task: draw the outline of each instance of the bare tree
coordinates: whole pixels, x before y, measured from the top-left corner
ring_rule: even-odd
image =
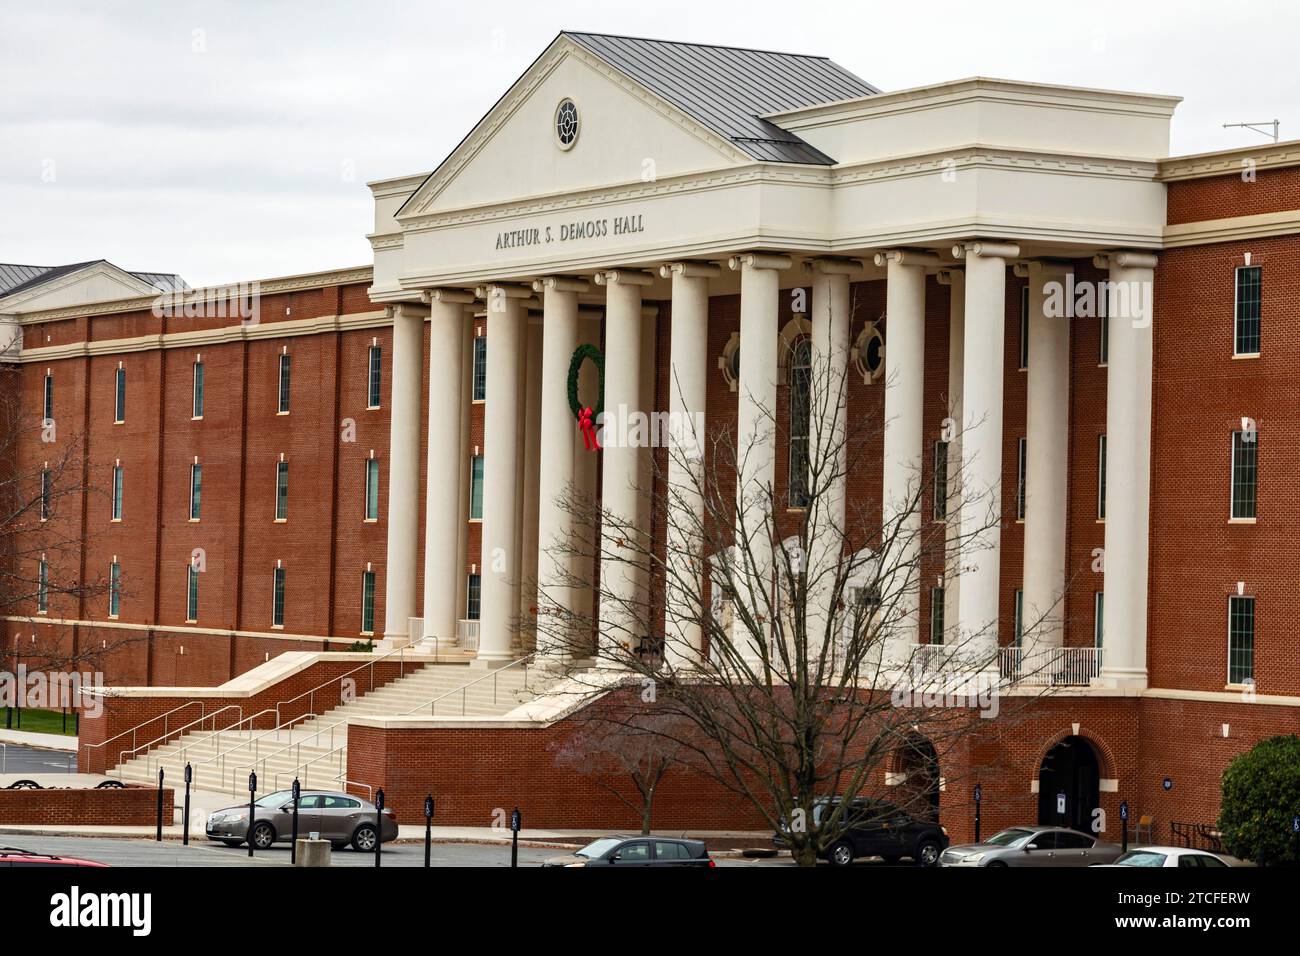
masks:
[[[550,542],[555,579],[539,581],[538,657],[594,698],[629,685],[654,688],[651,695],[629,693],[626,724],[669,739],[694,769],[746,800],[769,826],[786,834],[797,861],[809,866],[842,838],[855,798],[888,795],[884,785],[900,754],[924,752],[937,768],[962,752],[985,716],[1005,708],[1008,657],[998,649],[997,621],[944,621],[941,644],[921,642],[920,585],[923,577],[942,574],[945,590],[960,586],[963,572],[989,557],[992,533],[1004,518],[998,490],[964,481],[956,434],[940,482],[915,461],[905,487],[883,504],[848,501],[848,481],[878,463],[883,430],[890,427],[879,407],[863,417],[876,427],[848,426],[844,415],[851,365],[846,355],[815,347],[796,364],[803,380],[791,379],[786,414],[763,403],[758,422],[700,432],[692,417],[668,423],[674,434],[641,495],[650,496],[651,527],[572,493],[562,503],[575,525],[572,540]],[[775,481],[771,450],[780,443],[799,455],[788,481]],[[590,615],[551,596],[591,592]],[[1047,614],[1023,627],[1026,647]],[[944,769],[950,790],[959,772]],[[965,436],[983,423],[967,421]]]
[[[603,711],[580,721],[568,737],[552,746],[557,766],[567,768],[589,778],[639,817],[642,834],[651,834],[655,798],[661,783],[671,770],[682,763],[683,744],[678,739],[690,736],[691,728],[683,719],[633,708],[612,716]]]
[[[107,572],[88,569],[85,558],[89,534],[84,525],[84,510],[88,496],[109,496],[111,476],[100,475],[87,460],[85,435],[63,433],[61,423],[44,417],[38,408],[24,407],[20,366],[0,363],[0,615],[9,623],[10,639],[1,659],[16,670],[20,662],[30,671],[92,670],[124,645],[147,639],[144,631],[112,629],[94,632],[83,624],[75,640],[73,624],[65,619],[93,600],[103,600],[106,610],[111,583]],[[29,643],[23,625],[41,631],[40,639]]]

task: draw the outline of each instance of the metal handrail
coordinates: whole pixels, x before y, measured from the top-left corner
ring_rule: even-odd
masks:
[[[309,719],[317,715],[307,714],[290,719],[262,732],[255,737],[250,735],[255,728],[249,727],[250,736],[248,740],[213,755],[194,764],[196,767],[220,762],[218,773],[219,780],[224,784],[225,776],[226,759],[227,755],[252,747],[254,751],[252,761],[246,765],[250,769],[258,763],[257,753],[259,749],[259,742],[264,738],[273,734],[277,735],[295,722]],[[273,712],[269,709],[261,713],[268,713]]]
[[[396,716],[406,716],[422,709],[427,705],[430,709],[430,715],[434,717],[437,703],[458,693],[462,694],[462,716],[466,715],[467,703],[467,692],[469,688],[491,677],[493,681],[493,703],[497,703],[497,679],[500,674],[515,667],[522,665],[526,672],[528,662],[534,658],[535,652],[518,659],[500,668],[495,669],[484,675],[443,694],[429,701],[423,702],[415,707]]]
[[[290,699],[277,703],[275,709],[277,716],[277,724],[280,720],[280,708],[310,695],[309,710],[314,712],[314,694],[333,683],[340,681],[359,671],[367,668],[371,668],[371,680],[370,691],[374,691],[374,666],[395,654],[399,655],[399,678],[404,676],[404,653],[408,646],[404,646],[400,648],[395,648],[382,655],[356,667]]]
[[[183,757],[191,748],[196,747],[219,735],[231,732],[245,723],[249,723],[250,741],[252,732],[255,728],[250,723],[267,714],[275,713],[274,708],[266,708],[246,718],[243,717],[241,708],[241,719],[220,729],[215,729],[203,737],[181,747],[176,756]]]
[[[148,724],[160,719],[164,719],[164,736],[168,733],[168,723],[166,719],[172,714],[191,706],[197,705],[200,709],[200,720],[204,715],[204,702],[200,700],[190,700],[164,713],[151,718],[115,736],[97,744],[84,744],[87,750],[101,748],[130,733],[135,744],[137,731]]]
[[[317,756],[306,762],[295,767],[286,773],[292,774],[296,777],[300,775],[308,767],[320,761],[338,754],[340,757],[341,776],[345,774],[346,770],[342,768],[341,756],[348,749],[346,744],[325,753]],[[277,790],[279,787],[279,780],[284,774],[277,773],[275,776],[275,783]],[[339,776],[332,779],[338,780]]]
[[[233,709],[239,711],[242,718],[242,707],[233,704],[225,706],[182,727],[178,728],[177,734],[181,734],[196,724],[202,723],[208,719],[213,718],[227,710]],[[166,736],[156,739],[146,744],[136,747],[131,750],[124,750],[119,753],[119,767],[126,762],[122,758],[129,754],[134,754],[142,750],[146,750],[171,738]]]

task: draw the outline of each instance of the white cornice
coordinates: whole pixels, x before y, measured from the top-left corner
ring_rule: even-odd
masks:
[[[175,348],[204,347],[225,343],[310,335],[391,326],[392,322],[384,310],[243,325],[223,326],[219,328],[100,340],[24,349],[16,360],[22,363],[52,361],[98,355],[113,355]]]
[[[1253,164],[1254,170],[1300,166],[1300,142],[1295,140],[1262,146],[1248,147],[1168,158],[1160,162],[1160,177],[1163,181],[1170,182],[1241,173],[1243,169]]]
[[[669,102],[641,85],[562,34],[543,55],[525,72],[428,179],[414,192],[397,218],[402,223],[424,216],[441,193],[510,119],[519,107],[560,64],[567,57],[574,57],[687,133],[718,151],[720,160],[739,164],[751,162],[752,158]]]
[[[1170,116],[1182,98],[1171,96],[1055,85],[984,77],[973,77],[769,114],[765,118],[789,130],[848,122],[868,116],[879,116],[947,106],[964,101],[991,100],[1033,106],[1083,110],[1097,112]]]
[[[179,311],[188,303],[214,301],[228,298],[235,292],[248,293],[250,286],[256,284],[261,295],[289,292],[328,286],[367,283],[373,280],[373,266],[366,266],[266,279],[252,280],[246,283],[234,283],[191,290],[185,292],[145,295],[61,308],[23,313],[18,320],[23,325],[57,320],[153,309],[155,302]]]
[[[1290,210],[1280,212],[1202,221],[1166,226],[1163,232],[1163,243],[1166,248],[1174,248],[1287,235],[1300,234],[1300,210]]]
[[[97,276],[103,276],[115,279],[130,288],[134,288],[138,294],[154,296],[158,294],[154,287],[108,262],[101,261],[34,286],[8,296],[0,296],[0,311],[9,312],[20,310],[22,303],[74,285]]]

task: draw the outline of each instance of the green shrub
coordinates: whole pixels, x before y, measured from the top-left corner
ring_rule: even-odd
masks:
[[[1297,849],[1300,844],[1300,834],[1293,832],[1293,819],[1300,815],[1300,737],[1279,735],[1264,740],[1232,761],[1222,776],[1222,801],[1219,822],[1225,849],[1234,856],[1263,865],[1292,864],[1300,862]]]
[[[374,640],[359,641],[351,644],[348,650],[352,652],[372,652],[374,649]]]

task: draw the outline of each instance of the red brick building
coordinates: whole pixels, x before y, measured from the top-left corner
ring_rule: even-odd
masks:
[[[550,536],[573,531],[547,493],[558,479],[594,495],[638,475],[650,453],[586,452],[559,390],[575,345],[589,341],[605,350],[607,406],[702,411],[709,426],[743,430],[764,397],[789,421],[788,351],[827,324],[851,383],[840,407],[850,430],[883,434],[874,462],[845,482],[850,506],[888,511],[905,465],[932,471],[952,408],[994,423],[961,446],[972,474],[999,487],[1004,517],[990,557],[945,590],[943,562],[924,568],[914,594],[912,645],[943,642],[947,630],[993,619],[1003,662],[1031,609],[1062,602],[1036,652],[1073,673],[1004,733],[996,723],[938,770],[940,815],[958,837],[968,832],[971,778],[983,784],[986,827],[1038,818],[1043,793],[1069,790],[1071,821],[1082,826],[1097,805],[1115,820],[1121,798],[1157,824],[1214,821],[1220,773],[1231,758],[1270,734],[1300,732],[1300,664],[1292,631],[1300,600],[1291,572],[1300,513],[1290,500],[1300,414],[1293,374],[1300,309],[1300,144],[1168,157],[1171,98],[979,79],[885,94],[824,59],[563,33],[434,173],[376,182],[375,266],[260,282],[257,317],[156,315],[154,295],[34,308],[0,294],[0,317],[22,331],[12,386],[32,419],[54,418],[57,440],[23,442],[26,471],[73,447],[88,490],[58,498],[48,524],[81,545],[49,562],[49,601],[8,618],[5,652],[22,660],[46,642],[85,643],[135,635],[101,663],[111,684],[218,685],[287,650],[341,650],[360,639],[473,650],[483,661],[511,661],[526,653]],[[415,725],[376,717],[356,722],[348,773],[414,801],[428,787],[482,784],[460,807],[467,822],[500,805],[502,781],[535,759],[549,726]],[[1065,288],[1133,285],[1129,311],[1053,313],[1050,302]],[[789,491],[791,445],[774,442],[753,476]],[[687,793],[664,825],[726,825]],[[700,650],[689,624],[661,606],[651,625]],[[116,575],[104,596],[60,595],[58,584]],[[592,797],[589,826],[619,826],[621,811]],[[221,302],[221,289],[164,297],[164,303]],[[562,773],[546,772],[546,792],[584,792]],[[739,91],[718,78],[737,69],[749,86]]]

